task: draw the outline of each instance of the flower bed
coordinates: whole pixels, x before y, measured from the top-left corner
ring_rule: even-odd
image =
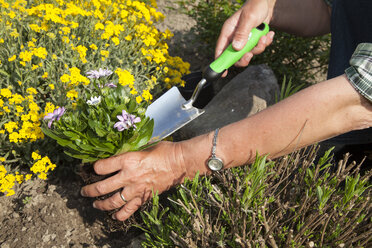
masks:
[[[182,84],[181,76],[188,72],[189,66],[178,57],[171,57],[168,53],[167,41],[172,35],[169,31],[159,32],[153,24],[162,20],[164,15],[157,11],[155,1],[136,1],[124,0],[62,1],[6,1],[0,0],[1,15],[0,22],[0,192],[10,195],[14,194],[14,186],[35,176],[44,179],[59,163],[63,163],[64,157],[56,152],[52,140],[47,138],[42,130],[42,125],[46,134],[52,136],[56,130],[65,131],[63,138],[59,132],[59,140],[55,137],[59,144],[67,146],[62,140],[66,136],[77,144],[76,135],[66,132],[67,125],[78,127],[75,121],[84,120],[82,113],[86,111],[85,120],[100,138],[115,137],[100,133],[102,127],[92,122],[94,115],[99,122],[103,120],[105,111],[111,111],[106,129],[109,133],[118,135],[121,141],[127,141],[142,129],[145,122],[140,123],[138,119],[145,120],[143,114],[148,104],[162,92],[173,85]],[[91,161],[123,151],[137,149],[140,146],[123,146],[129,142],[120,143],[109,151],[89,159],[85,156],[91,148],[85,142],[85,154],[72,154],[73,146],[69,146],[69,155]],[[66,116],[66,121],[60,122],[61,115]],[[129,128],[124,120],[132,120]],[[21,171],[28,166],[30,172]],[[121,112],[122,119],[116,119]]]

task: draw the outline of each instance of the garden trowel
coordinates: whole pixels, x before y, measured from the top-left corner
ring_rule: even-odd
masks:
[[[269,32],[269,28],[267,24],[263,23],[252,30],[249,36],[247,43],[243,49],[239,51],[234,50],[230,44],[222,54],[204,70],[203,77],[197,85],[190,99],[186,100],[182,95],[176,86],[173,87],[160,97],[147,108],[146,115],[154,120],[154,128],[150,143],[159,141],[170,135],[199,116],[204,113],[204,110],[193,106],[203,87],[208,83],[218,80],[226,70],[239,60],[246,53],[252,50],[257,44],[260,38]]]

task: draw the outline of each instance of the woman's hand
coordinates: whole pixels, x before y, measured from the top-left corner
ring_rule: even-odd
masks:
[[[252,29],[258,26],[263,22],[269,23],[271,19],[275,2],[275,0],[249,0],[235,13],[228,19],[226,21],[223,26],[219,37],[217,43],[215,51],[215,58],[219,57],[231,42],[234,50],[240,50],[244,47],[248,40],[248,36]],[[268,34],[262,37],[256,47],[251,51],[245,54],[235,65],[238,66],[247,66],[253,56],[262,53],[265,49],[265,48],[271,44],[273,40],[274,32],[270,31]]]
[[[97,174],[102,175],[115,174],[105,180],[97,182],[82,188],[81,192],[82,196],[95,197],[104,195],[122,188],[119,192],[104,200],[98,200],[93,203],[94,207],[101,210],[110,210],[122,208],[112,216],[113,218],[122,221],[128,218],[146,201],[151,198],[153,192],[160,193],[167,190],[173,186],[182,183],[186,175],[185,162],[183,156],[183,152],[180,143],[162,142],[155,146],[143,151],[137,152],[131,152],[98,161],[94,164],[94,169]],[[121,198],[120,192],[126,201]]]

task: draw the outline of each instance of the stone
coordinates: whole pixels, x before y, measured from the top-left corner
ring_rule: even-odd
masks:
[[[258,112],[275,103],[275,99],[279,92],[279,86],[276,78],[272,70],[267,65],[255,65],[247,67],[243,72],[240,73],[224,86],[204,108],[206,112],[182,128],[173,135],[173,139],[176,141],[187,139],[209,132],[215,129],[243,119]]]

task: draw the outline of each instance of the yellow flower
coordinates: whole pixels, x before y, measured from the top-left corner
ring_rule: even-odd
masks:
[[[77,98],[78,98],[78,92],[75,90],[71,90],[67,92],[66,97],[67,97],[71,100],[73,100]]]
[[[11,36],[15,38],[19,37],[19,34],[16,29],[12,29],[14,30],[10,33]]]
[[[40,67],[37,65],[32,65],[32,70],[35,70]]]
[[[70,76],[67,74],[63,74],[60,78],[60,80],[64,83],[66,83],[70,81]]]
[[[30,52],[26,50],[27,51],[22,52],[19,54],[19,58],[23,60],[24,62],[28,62],[31,61],[33,54],[33,52]]]
[[[101,23],[96,23],[95,26],[95,30],[104,30],[105,29],[103,24]]]
[[[4,88],[0,90],[1,97],[2,96],[6,98],[10,98],[12,95],[11,91],[7,88]]]
[[[11,56],[13,57],[8,58],[8,61],[11,62],[15,60],[16,59],[16,55]]]
[[[16,111],[19,113],[25,112],[24,111],[23,107],[22,107],[18,105],[16,107]]]
[[[113,41],[115,45],[119,45],[120,43],[120,41],[118,37],[113,37],[112,40]]]
[[[0,44],[4,43],[4,39],[2,37],[0,40]]]
[[[108,57],[109,55],[109,51],[105,50],[101,50],[100,54],[105,57]]]
[[[52,113],[55,109],[55,107],[53,103],[47,102],[47,103],[45,107],[45,112],[44,110],[45,115],[49,113]]]
[[[96,45],[95,44],[91,44],[89,47],[94,50],[97,50],[98,49]]]
[[[68,27],[62,27],[61,29],[64,34],[66,35],[70,33],[71,29]]]
[[[32,30],[36,32],[40,32],[41,30],[41,28],[36,24],[30,24],[29,26]]]
[[[30,87],[28,88],[27,88],[26,92],[31,95],[35,94],[36,95],[38,93],[36,89],[31,87]]]
[[[32,152],[32,158],[33,160],[37,160],[41,159],[41,155],[40,155],[36,152]]]
[[[142,97],[141,96],[137,96],[136,99],[136,101],[138,104],[142,102]]]
[[[19,183],[17,184],[21,184],[24,180],[24,176],[22,175],[16,175],[15,177],[17,182]]]
[[[72,21],[71,24],[71,28],[74,29],[78,27],[79,27],[79,23]]]
[[[6,113],[10,113],[11,112],[8,106],[4,106],[3,109]]]
[[[44,74],[42,76],[43,79],[46,79],[48,76],[48,72],[44,72]]]
[[[0,162],[5,162],[7,160],[3,157],[0,157]]]
[[[34,49],[33,52],[34,55],[40,58],[45,59],[48,53],[46,49],[47,48],[41,47]]]
[[[130,92],[130,94],[135,95],[139,94],[138,93],[136,89],[134,87]]]
[[[153,99],[153,98],[151,94],[148,90],[144,90],[142,93],[142,96],[144,100],[148,102],[148,101]]]
[[[70,41],[69,37],[65,36],[63,36],[62,39],[63,42],[67,44],[71,42]]]
[[[31,48],[31,47],[35,47],[35,46],[34,42],[30,41],[28,43],[28,47]]]
[[[127,35],[124,39],[128,41],[131,41],[132,39],[133,38],[129,35]]]
[[[9,141],[13,143],[18,143],[19,141],[19,134],[17,132],[13,132],[9,134]]]
[[[115,70],[115,73],[118,75],[119,79],[119,83],[124,86],[129,85],[133,85],[135,80],[133,75],[128,71],[127,70],[123,70],[120,68],[119,68]]]

